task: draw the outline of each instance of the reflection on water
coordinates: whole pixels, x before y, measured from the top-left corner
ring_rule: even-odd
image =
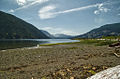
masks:
[[[10,40],[8,39],[6,40],[0,40],[0,50],[9,49],[17,48],[28,47],[37,46],[35,45],[40,44],[53,43],[58,43],[71,42],[76,42],[76,40],[64,39],[18,39],[14,40],[16,39],[12,40],[14,39]]]

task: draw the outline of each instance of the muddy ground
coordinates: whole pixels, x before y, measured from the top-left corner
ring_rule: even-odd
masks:
[[[115,52],[114,49],[115,48],[110,48],[107,46],[98,46],[82,44],[71,44],[67,45],[63,45],[45,46],[41,46],[40,48],[26,49],[28,48],[13,49],[0,51],[0,79],[84,79],[91,76],[98,72],[106,69],[110,67],[114,67],[115,66],[120,65],[120,58],[116,57],[113,53]]]

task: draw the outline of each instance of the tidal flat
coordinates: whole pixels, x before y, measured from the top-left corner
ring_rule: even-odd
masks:
[[[15,49],[1,50],[0,53],[0,79],[85,79],[99,72],[108,68],[116,66],[120,64],[119,58],[114,55],[114,48],[109,48],[107,45],[103,46],[95,46],[94,44],[90,44],[73,43],[69,44],[51,45],[41,46],[37,48],[30,49],[22,48]]]

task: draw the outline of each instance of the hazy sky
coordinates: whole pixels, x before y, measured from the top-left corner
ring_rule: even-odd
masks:
[[[120,0],[0,0],[0,10],[14,15],[36,26],[37,28],[45,30],[53,34],[57,33],[61,34],[78,35],[89,31],[94,28],[100,27],[102,25],[107,24],[120,22]]]

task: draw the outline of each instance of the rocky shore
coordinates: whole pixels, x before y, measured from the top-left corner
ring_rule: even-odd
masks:
[[[114,55],[114,48],[110,48],[107,46],[98,46],[83,44],[79,44],[79,43],[77,44],[70,44],[60,45],[46,46],[44,47],[40,46],[39,48],[31,49],[13,49],[4,51],[0,51],[0,79],[85,79],[101,71],[115,66],[120,65],[120,63],[119,58]]]

